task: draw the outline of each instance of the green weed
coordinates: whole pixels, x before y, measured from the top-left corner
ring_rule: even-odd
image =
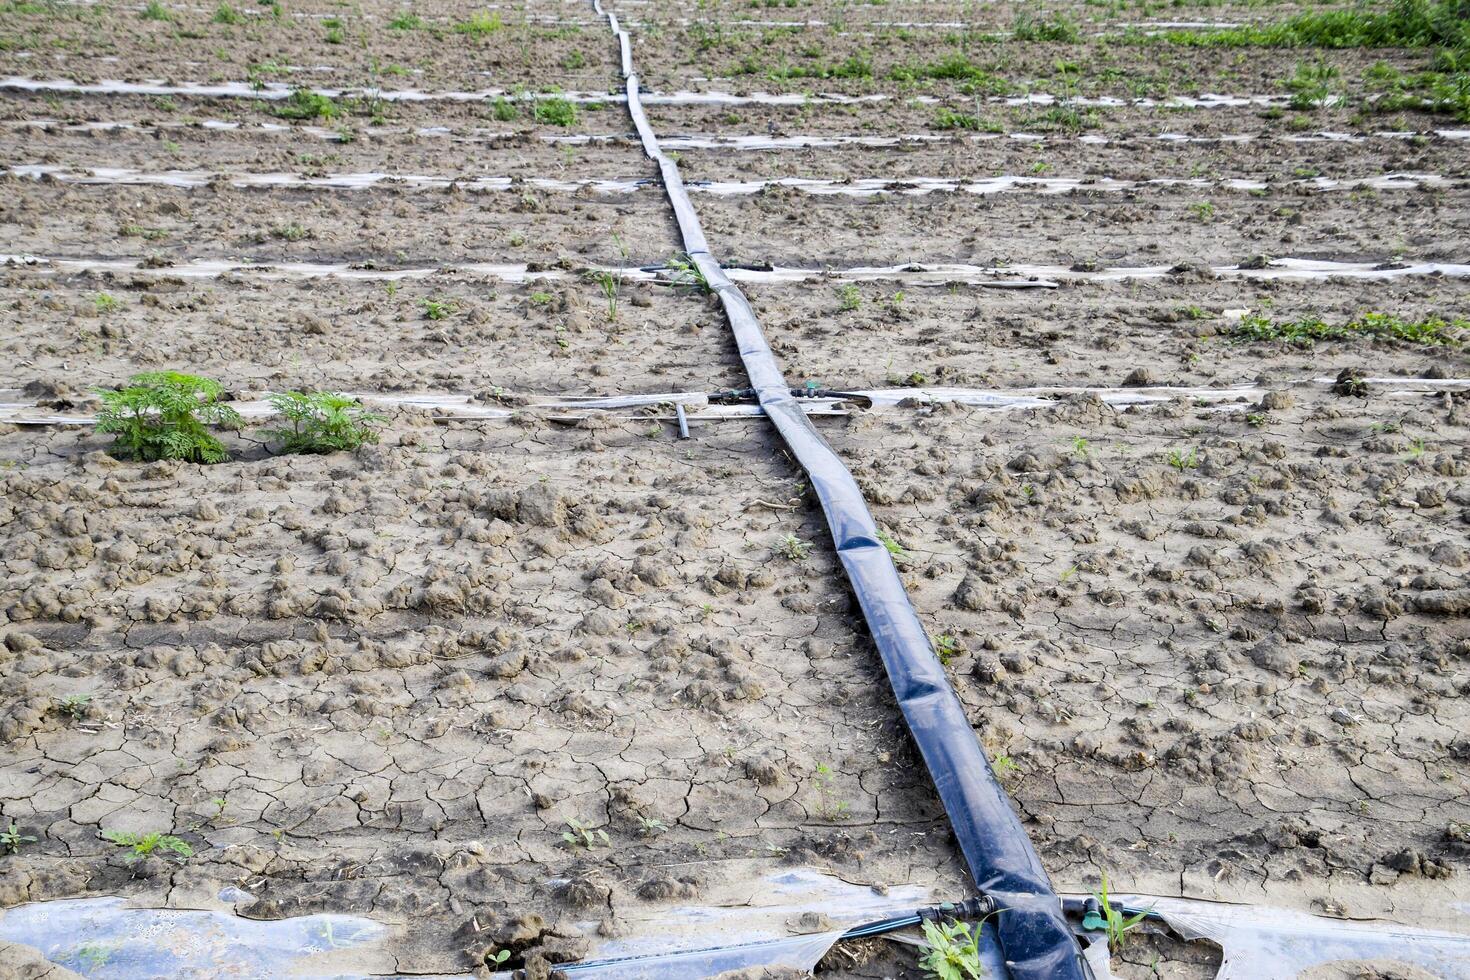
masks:
[[[454,303],[431,298],[427,298],[422,301],[425,318],[432,321],[441,321],[447,319],[453,315],[455,311]]]
[[[825,821],[832,822],[846,818],[850,810],[849,802],[835,798],[835,777],[831,768],[824,764],[818,764],[815,773],[815,780],[818,792],[818,812]]]
[[[237,25],[245,22],[245,16],[226,3],[219,3],[212,17],[213,23],[229,25]]]
[[[131,848],[127,859],[134,861],[144,859],[156,853],[162,857],[174,856],[187,859],[193,855],[193,849],[188,843],[175,836],[158,832],[143,834],[120,831],[103,831],[100,836],[104,839],[120,847]]]
[[[979,945],[981,926],[952,920],[940,922],[925,919],[922,924],[927,949],[920,958],[919,964],[926,971],[928,980],[982,980],[985,971],[980,961]]]
[[[33,836],[21,834],[18,825],[12,820],[4,831],[0,831],[0,849],[12,854],[17,853],[22,845],[36,842],[37,838]]]
[[[498,32],[504,28],[503,22],[498,12],[492,13],[479,12],[471,15],[469,19],[456,23],[454,27],[454,32],[475,38],[482,39]]]
[[[299,120],[319,119],[328,121],[342,115],[342,109],[328,96],[304,88],[300,88],[293,91],[290,96],[274,107],[274,115],[280,118]]]
[[[577,123],[579,114],[577,105],[566,98],[556,96],[537,100],[534,104],[532,114],[536,122],[563,127],[571,127]]]
[[[387,419],[384,415],[366,410],[357,399],[332,392],[293,392],[273,394],[269,399],[272,406],[291,427],[263,428],[262,434],[279,445],[279,453],[322,454],[354,450],[367,443],[378,442],[377,430]]]
[[[145,372],[130,377],[128,387],[117,390],[98,390],[104,408],[97,416],[96,431],[115,435],[114,450],[141,461],[173,459],[206,464],[222,462],[229,458],[223,444],[208,431],[208,426],[238,427],[241,418],[232,408],[218,401],[224,390],[220,384],[212,380],[175,372]]]
[[[426,29],[427,25],[423,19],[412,11],[405,11],[388,20],[387,28],[396,31],[414,31]]]
[[[1147,912],[1139,912],[1129,916],[1114,906],[1110,898],[1108,877],[1103,873],[1100,890],[1092,895],[1099,902],[1105,923],[1109,950],[1115,953],[1120,949],[1130,933],[1137,928],[1143,919],[1147,917]]]
[[[1283,84],[1291,94],[1290,106],[1300,111],[1325,106],[1335,98],[1339,73],[1336,67],[1319,58],[1314,63],[1297,63],[1295,75]]]
[[[1197,449],[1191,448],[1186,452],[1179,450],[1170,450],[1165,457],[1167,464],[1181,472],[1198,468],[1199,464]]]
[[[1280,341],[1297,346],[1309,347],[1318,341],[1346,340],[1356,337],[1366,337],[1378,340],[1453,347],[1462,347],[1470,333],[1470,319],[1458,318],[1449,321],[1436,317],[1421,319],[1406,319],[1390,314],[1367,312],[1350,321],[1331,324],[1317,317],[1308,316],[1293,320],[1275,320],[1259,314],[1249,314],[1225,331],[1228,335],[1251,341]]]
[[[1080,31],[1077,25],[1062,13],[1052,18],[1039,17],[1023,12],[1016,17],[1012,27],[1012,36],[1015,40],[1033,42],[1077,43],[1080,39]]]
[[[568,830],[562,833],[562,839],[573,848],[581,847],[590,850],[598,846],[610,846],[610,839],[605,830],[589,828],[574,818],[568,818],[567,823]]]
[[[158,0],[150,0],[139,16],[143,19],[157,21],[170,21],[172,16],[167,8]]]
[[[777,552],[789,560],[798,563],[806,560],[810,554],[810,544],[794,534],[787,533],[778,543]]]
[[[847,312],[852,312],[861,308],[862,300],[861,292],[855,284],[849,283],[836,287],[836,291],[840,304],[840,310]]]

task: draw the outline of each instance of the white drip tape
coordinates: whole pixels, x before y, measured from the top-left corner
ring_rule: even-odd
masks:
[[[807,415],[851,414],[860,404],[865,411],[887,411],[939,404],[956,404],[975,409],[1009,411],[1047,407],[1073,396],[1094,397],[1115,408],[1184,400],[1205,408],[1241,407],[1261,398],[1272,389],[1326,390],[1336,382],[1334,378],[1316,377],[1281,381],[1273,385],[1242,384],[1219,387],[1159,386],[1132,388],[1073,386],[1045,386],[1010,389],[971,389],[951,387],[860,389],[798,400]],[[463,393],[426,392],[406,394],[398,393],[346,392],[369,407],[414,408],[428,412],[437,420],[506,420],[528,411],[540,414],[573,413],[579,416],[636,409],[667,408],[665,414],[632,416],[676,419],[673,406],[683,406],[689,418],[710,420],[759,417],[759,404],[712,402],[710,393],[685,391],[627,395],[550,396],[500,394],[499,403]],[[31,426],[94,425],[97,416],[86,412],[46,408],[31,400],[22,400],[20,389],[0,389],[0,422]],[[1450,390],[1470,391],[1470,379],[1430,379],[1369,376],[1361,380],[1391,397],[1422,397]],[[261,419],[275,414],[266,392],[257,392],[229,404],[245,419]]]
[[[1212,189],[1230,191],[1294,190],[1334,191],[1367,188],[1378,190],[1410,190],[1447,185],[1450,181],[1437,174],[1395,173],[1372,177],[1339,179],[1322,177],[1273,182],[1243,179],[1158,178],[1143,180],[1122,180],[1105,177],[1087,178],[1004,176],[970,180],[918,177],[896,179],[862,178],[840,180],[799,178],[782,178],[745,181],[688,181],[687,190],[719,196],[743,196],[781,187],[820,196],[871,197],[883,195],[920,196],[936,193],[987,195],[1008,192],[1027,192],[1049,195],[1079,192],[1116,193],[1158,188]],[[136,185],[193,188],[222,184],[237,188],[290,188],[352,191],[384,186],[417,189],[456,188],[472,192],[533,189],[562,192],[588,191],[599,194],[626,194],[657,185],[651,178],[558,179],[487,176],[436,176],[366,172],[305,176],[281,172],[237,174],[192,170],[147,171],[110,167],[74,168],[44,164],[20,164],[0,169],[0,175],[87,185]]]
[[[52,275],[103,273],[200,279],[227,276],[246,276],[265,280],[327,278],[383,281],[423,279],[438,276],[474,276],[514,282],[576,278],[582,270],[532,268],[522,263],[456,263],[425,267],[388,269],[353,263],[318,263],[285,261],[253,264],[227,259],[193,259],[165,265],[153,260],[132,258],[86,259],[0,253],[0,271],[14,269]],[[986,288],[1055,288],[1055,282],[1024,278],[1002,269],[990,275],[974,274],[963,278],[964,282]],[[586,272],[611,272],[626,280],[676,283],[674,271],[658,268],[587,266]],[[780,281],[759,270],[729,270],[730,278],[742,281]],[[868,275],[847,278],[841,271],[829,272],[803,272],[783,281],[797,281],[814,275],[834,279],[855,278],[903,278]]]
[[[94,83],[81,83],[66,79],[36,79],[23,76],[10,76],[0,79],[0,88],[31,92],[51,92],[87,95],[133,95],[280,100],[289,98],[297,88],[276,82],[171,83],[160,78],[136,83],[106,78]],[[1082,107],[1200,109],[1254,106],[1285,106],[1290,97],[1281,95],[1230,95],[1172,96],[1163,99],[1065,96],[1037,93],[1018,96],[995,96],[987,98],[988,103],[1011,106],[1041,106],[1070,105]],[[387,90],[371,88],[342,89],[322,88],[313,90],[327,97],[365,97],[391,102],[417,102],[434,101],[477,102],[501,97],[509,99],[563,99],[580,104],[626,102],[626,93],[573,91],[550,93],[523,93],[500,89],[457,91]],[[895,97],[880,93],[853,96],[836,93],[746,93],[681,91],[643,94],[640,100],[646,105],[694,106],[699,105],[752,105],[797,106],[826,103],[843,105],[887,102]],[[945,100],[930,96],[914,96],[905,100],[925,104],[942,104]]]
[[[229,259],[192,259],[170,264],[135,258],[83,259],[0,253],[0,269],[23,269],[45,274],[73,274],[87,272],[201,278],[234,275],[270,279],[331,277],[370,280],[422,279],[438,275],[469,275],[515,282],[574,277],[578,272],[559,269],[534,269],[518,263],[457,263],[428,267],[387,269],[349,263],[276,262],[251,264]],[[858,281],[895,281],[915,286],[963,283],[992,288],[1055,288],[1058,280],[1087,281],[1114,281],[1162,278],[1177,274],[1194,275],[1194,269],[1170,266],[1118,267],[1081,271],[1061,266],[1031,265],[988,267],[959,264],[908,264],[888,267],[727,269],[726,274],[734,282],[778,284],[809,280]],[[1470,277],[1470,264],[1340,262],[1282,257],[1257,268],[1234,265],[1206,267],[1209,273],[1224,278],[1319,280],[1337,277],[1361,279],[1389,279],[1413,276]],[[628,280],[673,282],[671,270],[656,268],[588,266],[588,271],[610,271]]]
[[[619,178],[564,180],[537,177],[521,178],[486,176],[464,176],[448,177],[368,172],[304,176],[286,173],[225,174],[193,170],[141,171],[136,169],[99,167],[76,170],[59,166],[26,164],[0,169],[0,176],[11,174],[20,177],[88,185],[136,185],[196,188],[221,183],[238,188],[293,188],[352,191],[384,186],[423,189],[439,189],[453,187],[473,192],[533,189],[563,192],[589,191],[602,194],[626,194],[650,183],[650,179],[627,179]]]
[[[1333,143],[1363,143],[1372,140],[1406,141],[1417,138],[1462,141],[1470,140],[1470,129],[1437,129],[1422,131],[1381,131],[1359,134],[1331,131],[1300,134],[1246,133],[1197,136],[1170,132],[1109,137],[1097,134],[1067,135],[1020,132],[955,134],[913,133],[890,135],[790,135],[786,136],[705,134],[660,135],[660,146],[675,150],[765,151],[794,149],[881,148],[920,144],[1003,141],[1032,142],[1074,142],[1086,145],[1132,145],[1141,140],[1171,143],[1235,143],[1275,141],[1298,144]],[[478,128],[365,126],[352,128],[347,138],[342,130],[312,125],[291,125],[276,123],[248,123],[211,119],[190,123],[145,123],[125,120],[68,122],[44,119],[0,120],[0,128],[35,129],[65,133],[137,131],[143,133],[211,131],[268,134],[304,135],[335,142],[358,137],[372,139],[401,135],[444,138],[458,142],[498,142],[527,138],[524,132]],[[529,137],[550,144],[618,143],[636,141],[636,136],[624,133],[580,134],[537,134]]]

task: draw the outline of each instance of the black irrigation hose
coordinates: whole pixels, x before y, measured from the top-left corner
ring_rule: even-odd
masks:
[[[647,157],[657,164],[689,258],[703,283],[720,298],[756,399],[807,476],[825,514],[836,549],[881,656],[900,709],[942,801],[979,893],[996,902],[996,930],[1011,976],[1017,980],[1084,980],[1079,947],[1039,858],[980,747],[966,715],[916,613],[854,477],[812,425],[782,374],[748,300],[713,258],[675,162],[663,154],[644,113],[628,35],[598,0],[591,0],[595,11],[606,19],[618,42],[629,111]]]

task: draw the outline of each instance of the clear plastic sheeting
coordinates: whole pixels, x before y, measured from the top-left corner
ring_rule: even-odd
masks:
[[[575,980],[688,980],[710,977],[729,971],[759,967],[774,968],[779,967],[810,972],[842,934],[841,930],[713,949],[688,950],[648,956],[601,960],[561,967],[561,971]],[[508,972],[496,976],[510,977]]]
[[[387,927],[371,920],[349,915],[319,914],[270,921],[250,920],[223,911],[132,908],[121,898],[109,897],[32,903],[13,908],[0,915],[0,939],[36,948],[46,959],[83,976],[99,978],[214,977],[258,978],[291,976],[300,980],[350,980],[381,973],[324,963],[318,957],[373,945],[387,935]]]
[[[1357,921],[1322,917],[1285,909],[1144,896],[1112,896],[1128,908],[1151,909],[1161,915],[1166,923],[1186,940],[1206,939],[1222,947],[1225,955],[1215,980],[1289,980],[1310,975],[1315,968],[1336,965],[1352,969],[1375,968],[1383,975],[1403,976],[1404,968],[1416,968],[1442,980],[1470,980],[1470,935],[1424,930],[1381,921]]]

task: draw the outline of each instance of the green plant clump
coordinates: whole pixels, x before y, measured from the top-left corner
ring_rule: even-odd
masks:
[[[574,102],[559,96],[555,96],[538,100],[534,104],[533,117],[536,122],[563,127],[569,127],[575,125],[578,119],[578,108]]]
[[[920,966],[926,970],[929,980],[980,980],[985,975],[979,954],[980,926],[971,927],[968,923],[955,921],[937,922],[925,920],[922,925],[928,949],[920,958]]]
[[[342,109],[328,96],[303,88],[295,90],[274,109],[274,114],[280,118],[300,120],[308,120],[315,119],[330,120],[342,115]]]
[[[229,455],[222,443],[207,430],[209,426],[239,427],[240,415],[219,400],[224,388],[213,380],[170,371],[140,373],[130,378],[127,387],[116,390],[98,390],[104,407],[97,417],[96,431],[115,435],[114,451],[141,461],[174,460],[208,464],[226,461]]]
[[[483,38],[498,32],[503,29],[504,25],[499,13],[489,13],[480,12],[471,15],[470,19],[457,23],[454,27],[455,32],[476,38]]]
[[[1436,317],[1414,320],[1383,313],[1367,312],[1347,323],[1331,324],[1317,317],[1304,317],[1294,320],[1276,320],[1257,314],[1246,315],[1227,332],[1232,336],[1253,341],[1280,341],[1298,346],[1308,347],[1320,340],[1344,340],[1360,336],[1381,340],[1454,347],[1462,346],[1470,332],[1470,320],[1459,318],[1449,321]]]
[[[140,14],[141,18],[146,20],[163,21],[168,21],[172,19],[171,15],[167,8],[158,0],[150,0]]]
[[[386,420],[386,416],[364,409],[358,400],[349,396],[325,391],[305,392],[291,391],[270,396],[269,402],[290,426],[262,430],[262,434],[277,442],[282,453],[321,454],[354,450],[367,443],[378,442],[377,430]]]
[[[120,847],[131,848],[127,858],[131,861],[144,859],[156,853],[163,857],[172,856],[187,858],[193,856],[193,849],[189,844],[178,837],[160,832],[152,832],[145,834],[120,831],[105,831],[101,834],[102,838]]]

